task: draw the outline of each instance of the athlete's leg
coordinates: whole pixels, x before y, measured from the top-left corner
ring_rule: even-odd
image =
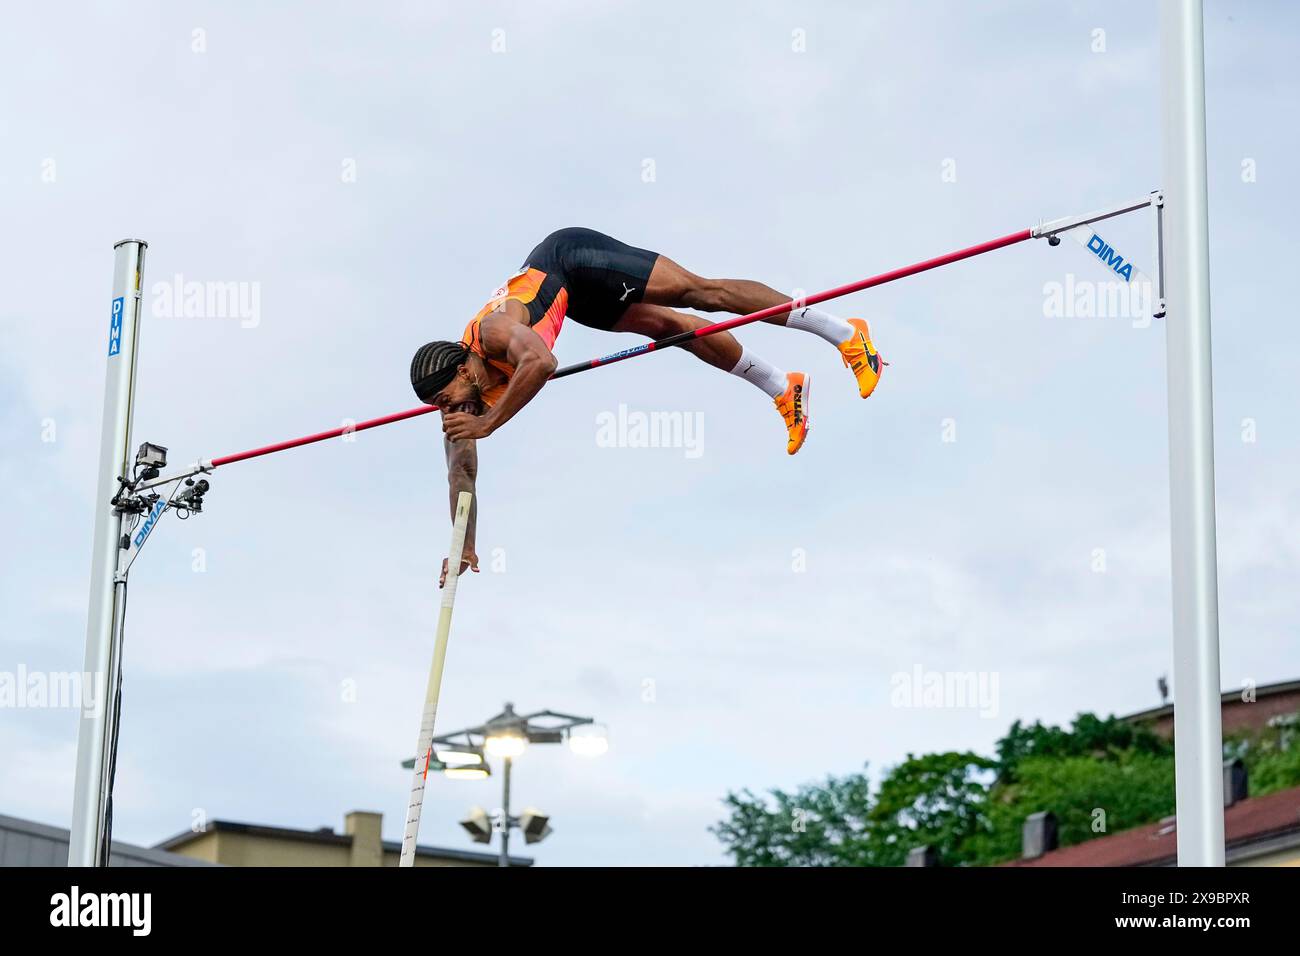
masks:
[[[710,323],[697,317],[661,306],[641,303],[630,306],[612,327],[614,331],[641,334],[656,340],[702,327]],[[681,346],[714,367],[727,371],[732,369],[741,356],[742,348],[734,336],[727,332],[721,332],[710,336],[697,338]]]
[[[729,333],[721,332],[687,341],[682,346],[709,364],[744,379],[757,387],[772,399],[785,424],[787,431],[787,452],[794,455],[805,441],[809,427],[807,412],[809,377],[801,372],[785,373],[748,351]],[[614,331],[638,333],[659,340],[671,335],[702,327],[708,323],[696,317],[661,306],[641,303],[629,306],[612,327]]]
[[[739,279],[709,279],[694,274],[662,254],[656,262],[648,281],[643,301],[655,304],[685,307],[707,312],[729,312],[741,315],[758,311],[790,301],[790,297],[756,281]],[[764,320],[770,323],[808,331],[837,346],[853,337],[854,329],[848,322],[815,307],[805,307],[792,312],[783,312]]]
[[[724,311],[744,315],[788,302],[790,298],[761,283],[750,280],[710,279],[696,275],[661,254],[656,261],[646,285],[643,301],[654,305],[686,307],[708,312]],[[870,339],[867,323],[861,319],[845,320],[816,307],[803,307],[769,317],[767,322],[816,334],[839,350],[846,365],[853,371],[862,397],[870,396],[878,382],[882,363]]]
[[[681,346],[714,367],[746,379],[776,400],[788,387],[787,374],[747,351],[728,331],[687,341]],[[641,334],[656,340],[702,327],[710,323],[698,317],[660,306],[643,304],[631,305],[613,326],[614,331]]]
[[[690,308],[707,312],[730,312],[740,315],[754,312],[787,302],[790,298],[763,284],[752,280],[707,279],[690,272],[668,257],[660,255],[651,272],[642,301],[654,305]],[[786,312],[765,320],[774,324],[785,325]]]

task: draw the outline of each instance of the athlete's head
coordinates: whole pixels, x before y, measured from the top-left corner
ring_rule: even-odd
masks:
[[[436,341],[422,346],[414,356],[411,367],[411,384],[421,401],[449,410],[465,403],[477,403],[481,401],[481,383],[485,370],[482,360],[462,342]]]

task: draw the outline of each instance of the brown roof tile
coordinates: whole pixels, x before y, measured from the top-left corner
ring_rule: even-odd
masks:
[[[1035,859],[1009,861],[1003,866],[1059,866],[1063,867],[1159,865],[1174,862],[1176,858],[1176,834],[1172,819],[1150,824],[1053,851]],[[1300,786],[1263,797],[1249,798],[1225,810],[1225,836],[1228,848],[1292,832],[1300,833]]]

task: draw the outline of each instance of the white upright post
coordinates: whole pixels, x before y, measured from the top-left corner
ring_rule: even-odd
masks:
[[[1167,307],[1166,329],[1169,420],[1177,840],[1179,866],[1222,866],[1225,860],[1212,411],[1208,204],[1205,109],[1203,12],[1201,0],[1163,0],[1160,14],[1164,127],[1163,169]]]
[[[96,501],[96,509],[83,683],[83,710],[80,722],[68,864],[72,866],[108,865],[104,840],[116,727],[115,694],[121,652],[116,639],[123,609],[124,581],[118,581],[122,516],[110,504],[131,462],[133,412],[141,305],[141,287],[146,243],[141,240],[122,240],[115,245],[115,266],[107,350],[107,368]]]

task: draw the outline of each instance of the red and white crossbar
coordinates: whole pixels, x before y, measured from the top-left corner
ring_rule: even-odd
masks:
[[[1035,238],[1050,238],[1066,231],[1116,217],[1151,206],[1160,207],[1163,201],[1160,191],[1155,191],[1134,201],[1085,214],[1050,221],[962,249],[744,315],[732,318],[559,369],[551,377],[556,379],[626,360],[773,317],[794,309],[834,299],[915,275]],[[333,429],[198,462],[180,471],[150,481],[139,486],[140,490],[201,473],[209,472],[221,466],[251,459],[424,415],[437,410],[436,406],[424,405]]]

